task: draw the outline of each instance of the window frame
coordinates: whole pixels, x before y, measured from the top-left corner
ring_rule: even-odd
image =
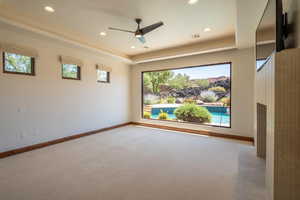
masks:
[[[96,70],[99,71],[103,71],[107,73],[107,80],[105,81],[98,80],[98,75],[97,78],[97,82],[100,83],[110,83],[110,72],[108,71],[103,70],[99,69]]]
[[[193,125],[206,126],[220,128],[224,128],[231,129],[232,127],[232,118],[233,120],[232,113],[232,107],[233,109],[232,102],[233,95],[232,86],[232,61],[228,61],[228,62],[217,63],[209,64],[204,64],[192,66],[178,67],[161,69],[159,70],[155,70],[141,71],[141,113],[140,111],[141,120],[166,122],[184,124],[189,124]],[[216,125],[210,124],[204,124],[192,122],[178,121],[167,120],[153,119],[148,119],[144,118],[143,112],[144,110],[144,89],[143,85],[144,81],[144,75],[142,74],[149,72],[157,72],[171,70],[184,69],[188,68],[203,67],[218,65],[222,65],[223,64],[229,64],[230,66],[230,106],[229,113],[230,121],[229,126]]]
[[[76,78],[68,77],[64,77],[63,72],[63,65],[64,65],[66,64],[61,64],[61,71],[62,79],[73,80],[81,80],[81,67],[77,65],[76,64],[77,68],[77,77]],[[74,63],[73,65],[75,65]]]
[[[2,61],[3,69],[3,73],[11,74],[24,75],[33,76],[37,75],[35,73],[35,58],[33,57],[27,56],[25,57],[30,57],[31,59],[31,73],[22,72],[18,72],[10,71],[6,70],[5,59],[6,52],[7,53],[11,53],[9,52],[3,51],[2,54]],[[10,54],[12,54],[20,55],[25,56],[21,54],[12,53]]]
[[[269,61],[270,57],[265,57],[267,58],[262,58],[256,59],[256,72],[258,72],[262,70],[268,61]],[[260,61],[261,61],[264,60],[266,61],[258,68],[257,67],[257,62]]]

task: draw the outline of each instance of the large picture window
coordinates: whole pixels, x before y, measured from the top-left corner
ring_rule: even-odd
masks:
[[[222,64],[218,64],[166,70],[142,72],[142,103],[143,111],[142,116],[144,119],[163,120],[178,122],[194,123],[222,127],[231,127],[231,63],[226,63]]]

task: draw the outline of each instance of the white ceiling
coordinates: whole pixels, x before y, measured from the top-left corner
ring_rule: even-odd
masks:
[[[64,37],[68,38],[83,44],[92,46],[109,52],[118,55],[126,57],[163,49],[176,47],[184,45],[197,43],[212,39],[235,34],[237,21],[236,4],[236,0],[199,0],[198,4],[192,5],[187,4],[187,0],[21,0],[0,0],[0,15],[42,30]],[[159,21],[163,21],[165,25],[154,31],[146,35],[147,45],[150,49],[144,49],[142,44],[138,42],[133,35],[126,33],[112,31],[108,30],[109,26],[132,30],[136,30],[136,25],[133,19],[138,17],[143,19],[142,26],[146,26]],[[55,9],[55,13],[49,13],[44,11],[44,6],[50,6]],[[200,39],[193,39],[191,35],[199,32]],[[104,37],[98,36],[101,31],[107,32],[107,36]],[[203,29],[207,27],[211,28],[212,32],[204,32]],[[137,47],[133,50],[131,46]]]

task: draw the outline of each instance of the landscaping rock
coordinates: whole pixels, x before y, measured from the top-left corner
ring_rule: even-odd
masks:
[[[204,103],[204,102],[200,100],[196,100],[196,104],[199,105],[203,105]]]
[[[184,101],[184,99],[182,98],[177,98],[175,102],[177,104],[182,104]]]

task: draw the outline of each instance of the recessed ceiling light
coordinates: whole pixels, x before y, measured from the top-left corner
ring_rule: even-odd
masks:
[[[197,0],[188,0],[188,4],[192,5],[197,3],[199,1]]]
[[[135,49],[135,46],[131,46],[132,49]]]
[[[107,35],[106,32],[100,32],[101,37],[102,36],[106,36]]]
[[[51,13],[55,12],[54,8],[50,7],[51,6],[47,6],[43,8],[48,12],[52,12]]]
[[[204,32],[210,32],[211,30],[211,28],[206,28],[205,27]]]

